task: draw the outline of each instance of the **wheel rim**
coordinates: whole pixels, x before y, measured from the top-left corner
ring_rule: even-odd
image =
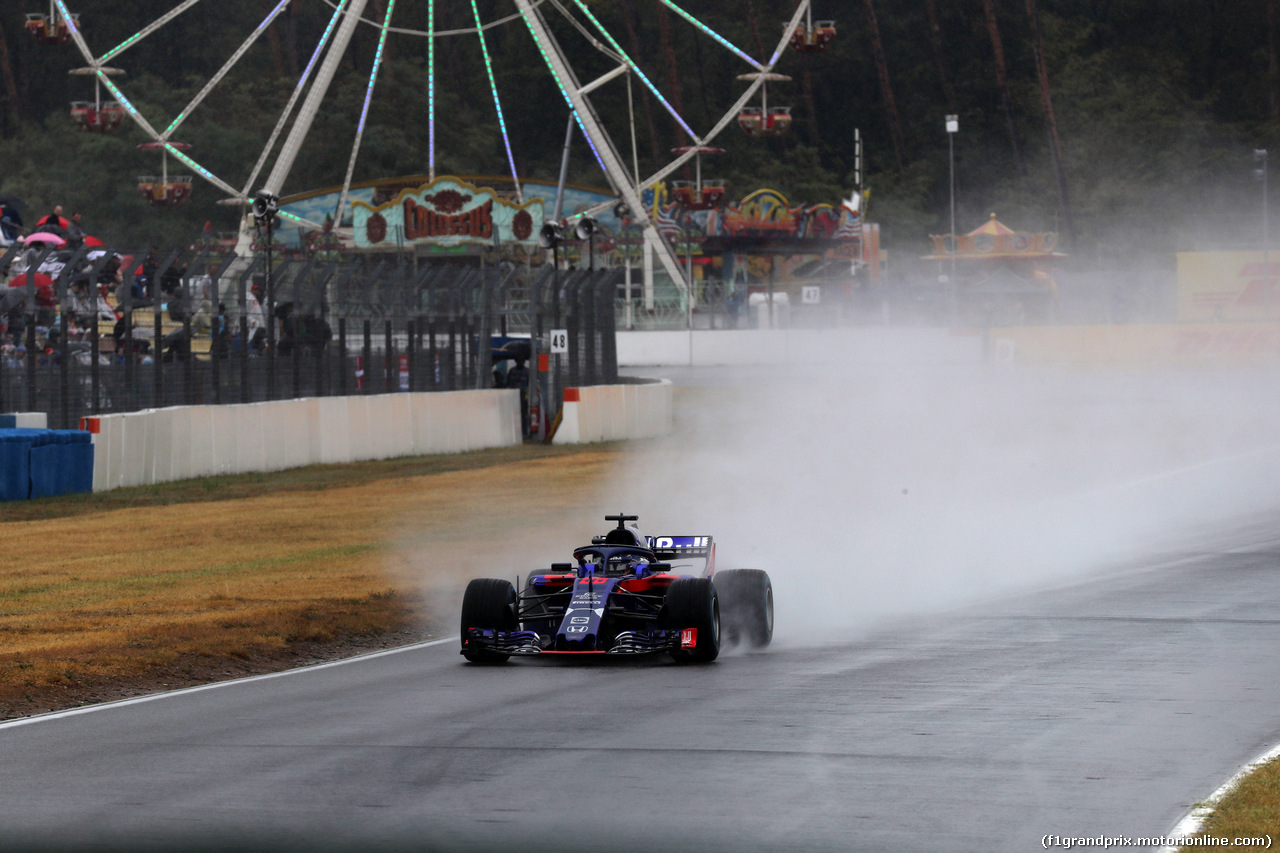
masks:
[[[772,588],[769,586],[766,593],[765,610],[765,618],[766,636],[771,636],[774,628],[774,604]]]

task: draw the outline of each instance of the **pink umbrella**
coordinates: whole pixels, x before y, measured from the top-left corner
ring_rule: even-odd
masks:
[[[48,232],[37,232],[27,236],[24,242],[28,245],[36,243],[49,243],[55,246],[60,247],[64,246],[67,241],[63,238]]]

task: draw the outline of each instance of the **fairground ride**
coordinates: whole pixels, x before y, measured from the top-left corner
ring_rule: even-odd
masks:
[[[644,234],[646,262],[653,257],[681,289],[687,276],[670,244],[658,234],[641,199],[642,190],[668,178],[692,159],[715,150],[711,143],[735,122],[757,134],[774,132],[768,105],[750,107],[769,80],[781,79],[773,70],[789,46],[799,51],[820,50],[835,32],[831,21],[813,22],[809,0],[800,0],[768,58],[753,57],[672,0],[649,0],[681,27],[692,28],[706,50],[728,52],[748,83],[744,91],[722,90],[705,126],[693,127],[664,94],[585,0],[453,0],[453,23],[466,14],[467,26],[437,29],[441,8],[451,0],[426,0],[425,28],[397,26],[399,11],[410,6],[421,23],[423,1],[373,4],[368,0],[280,0],[260,18],[238,20],[250,4],[228,5],[219,25],[245,32],[244,39],[177,114],[161,115],[150,105],[146,114],[130,99],[116,63],[153,36],[162,40],[173,23],[202,0],[182,0],[109,49],[88,43],[94,29],[92,0],[83,0],[84,13],[70,11],[65,0],[51,0],[49,13],[29,16],[28,31],[46,45],[74,42],[86,65],[72,72],[95,77],[95,102],[78,102],[76,120],[85,130],[113,130],[121,110],[150,138],[142,147],[161,151],[162,175],[141,182],[150,203],[160,206],[182,203],[191,193],[191,176],[169,173],[170,157],[227,196],[223,202],[249,209],[255,200],[279,198],[316,117],[324,110],[338,109],[327,96],[354,35],[362,26],[377,30],[377,43],[360,112],[351,116],[353,142],[333,221],[341,223],[388,39],[417,40],[426,57],[422,102],[429,130],[425,146],[426,172],[434,181],[437,161],[437,55],[446,39],[474,40],[483,56],[488,86],[518,201],[521,183],[503,109],[505,99],[521,97],[499,86],[490,47],[498,27],[523,27],[564,100],[568,112],[566,138],[578,128],[617,198],[569,218],[592,216],[621,203]],[[271,131],[256,156],[237,174],[216,174],[199,162],[177,133],[291,4],[321,5],[328,20]],[[640,173],[631,87],[644,87],[679,128],[686,141],[647,174]],[[603,115],[591,96],[610,87],[626,86],[626,97],[607,101],[626,104],[626,116]],[[630,163],[606,128],[630,128]],[[375,20],[364,16],[369,5],[379,5],[383,14]],[[297,225],[319,229],[323,224],[292,216]],[[699,163],[698,195],[703,194]]]

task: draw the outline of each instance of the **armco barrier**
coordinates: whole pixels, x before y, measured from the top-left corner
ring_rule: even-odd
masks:
[[[77,430],[53,430],[30,428],[0,429],[0,501],[20,500],[91,491],[94,462],[94,449],[89,432]]]
[[[561,421],[553,437],[553,444],[567,444],[645,438],[668,434],[673,429],[673,385],[666,379],[647,383],[581,387],[565,389]]]
[[[220,406],[173,407],[91,418],[96,456],[92,463],[92,489],[96,491],[206,476],[281,470],[285,468],[425,454],[449,453],[521,443],[518,391],[512,389],[313,398]]]

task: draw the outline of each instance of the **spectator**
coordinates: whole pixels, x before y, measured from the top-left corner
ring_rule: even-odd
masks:
[[[3,235],[10,243],[21,235],[23,228],[23,220],[17,209],[9,206],[1,206],[0,211],[0,228],[3,232]]]
[[[506,379],[506,388],[518,388],[520,392],[520,403],[522,430],[523,435],[528,436],[530,432],[530,421],[528,407],[528,389],[529,373],[524,358],[517,358],[514,366],[508,369]]]
[[[65,229],[68,246],[73,248],[78,247],[83,244],[84,238],[84,233],[81,227],[81,214],[78,212],[74,212]]]
[[[66,230],[70,223],[67,219],[62,216],[63,209],[61,205],[56,205],[52,214],[49,214],[37,220],[36,225],[37,230],[46,231],[65,237]]]
[[[157,248],[153,246],[136,269],[131,289],[132,304],[134,308],[152,305],[151,288],[152,281],[158,269]]]
[[[219,357],[226,357],[232,337],[227,320],[225,303],[218,303],[218,314],[214,322],[211,350],[213,354]]]

